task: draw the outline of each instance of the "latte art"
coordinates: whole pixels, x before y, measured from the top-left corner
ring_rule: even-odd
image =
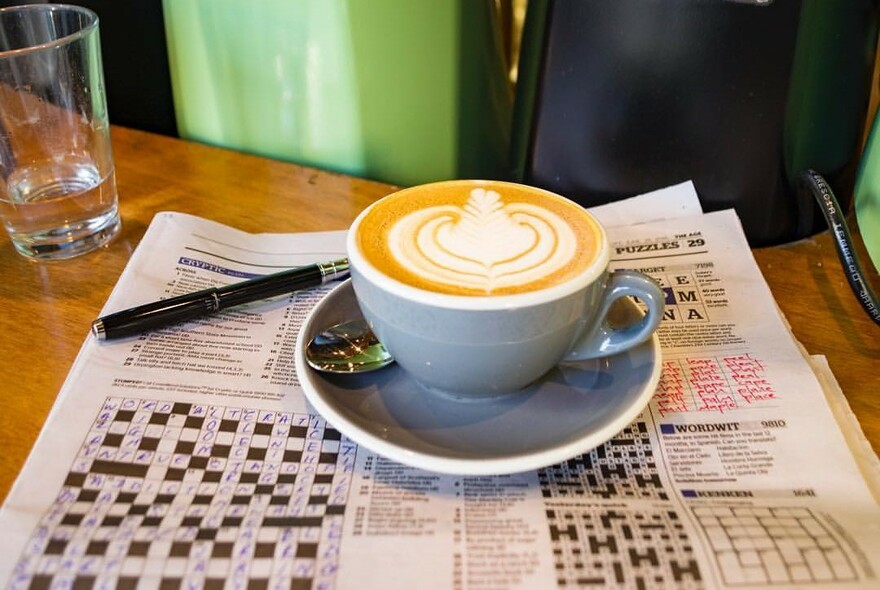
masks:
[[[490,294],[498,289],[537,281],[559,270],[572,260],[578,247],[572,228],[562,218],[548,210],[528,203],[504,203],[496,191],[474,188],[465,206],[442,205],[415,211],[397,221],[388,234],[388,246],[394,258],[413,272],[427,280],[450,286],[470,288]]]
[[[505,182],[457,180],[417,186],[401,190],[378,201],[361,215],[353,227],[353,239],[357,251],[377,272],[410,286],[438,293],[479,297],[507,295],[536,291],[565,283],[593,268],[605,246],[604,232],[592,216],[578,205],[562,197],[537,188]]]

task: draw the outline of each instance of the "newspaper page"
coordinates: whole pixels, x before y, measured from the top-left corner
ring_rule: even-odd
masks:
[[[645,222],[630,211],[628,225],[610,227],[614,267],[640,269],[660,281],[667,295],[667,314],[660,330],[664,375],[651,403],[632,424],[593,451],[535,471],[502,476],[456,477],[400,465],[355,445],[307,405],[294,370],[294,346],[299,324],[328,288],[306,291],[110,344],[86,340],[34,449],[0,513],[0,577],[11,588],[71,587],[390,588],[487,589],[582,588],[877,588],[880,584],[880,506],[869,490],[813,371],[787,330],[732,211]],[[108,301],[105,312],[248,277],[344,255],[344,232],[305,234],[248,234],[184,214],[162,213],[155,218]]]

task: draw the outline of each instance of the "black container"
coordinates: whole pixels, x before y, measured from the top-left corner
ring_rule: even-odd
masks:
[[[513,153],[514,179],[553,190],[587,206],[605,203],[690,179],[694,182],[705,211],[735,207],[752,245],[769,245],[803,237],[822,229],[822,219],[811,199],[797,196],[794,180],[799,172],[809,167],[823,174],[848,208],[867,109],[877,36],[878,8],[877,0],[532,0],[529,4],[523,36],[516,102]]]

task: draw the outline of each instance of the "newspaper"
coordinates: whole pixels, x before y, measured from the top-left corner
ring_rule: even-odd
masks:
[[[807,359],[791,336],[754,261],[734,212],[701,214],[690,184],[598,210],[613,242],[613,267],[640,269],[658,279],[667,294],[667,311],[660,333],[664,373],[652,402],[630,426],[591,452],[536,471],[501,476],[456,477],[403,466],[355,445],[307,405],[294,370],[294,345],[300,323],[327,288],[306,291],[127,340],[102,344],[87,338],[29,458],[0,513],[0,577],[10,587],[180,587],[524,589],[578,587],[637,588],[877,588],[880,584],[880,507],[865,478],[876,484],[878,462],[860,434],[822,358]],[[106,304],[105,313],[164,297],[344,255],[344,232],[301,234],[248,234],[199,218],[173,213],[157,214]]]

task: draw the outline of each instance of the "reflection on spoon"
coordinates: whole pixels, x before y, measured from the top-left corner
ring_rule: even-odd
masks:
[[[376,370],[391,364],[394,360],[372,332],[365,320],[359,319],[335,325],[323,331],[313,338],[306,348],[305,357],[308,365],[319,371],[334,373],[358,373]]]

